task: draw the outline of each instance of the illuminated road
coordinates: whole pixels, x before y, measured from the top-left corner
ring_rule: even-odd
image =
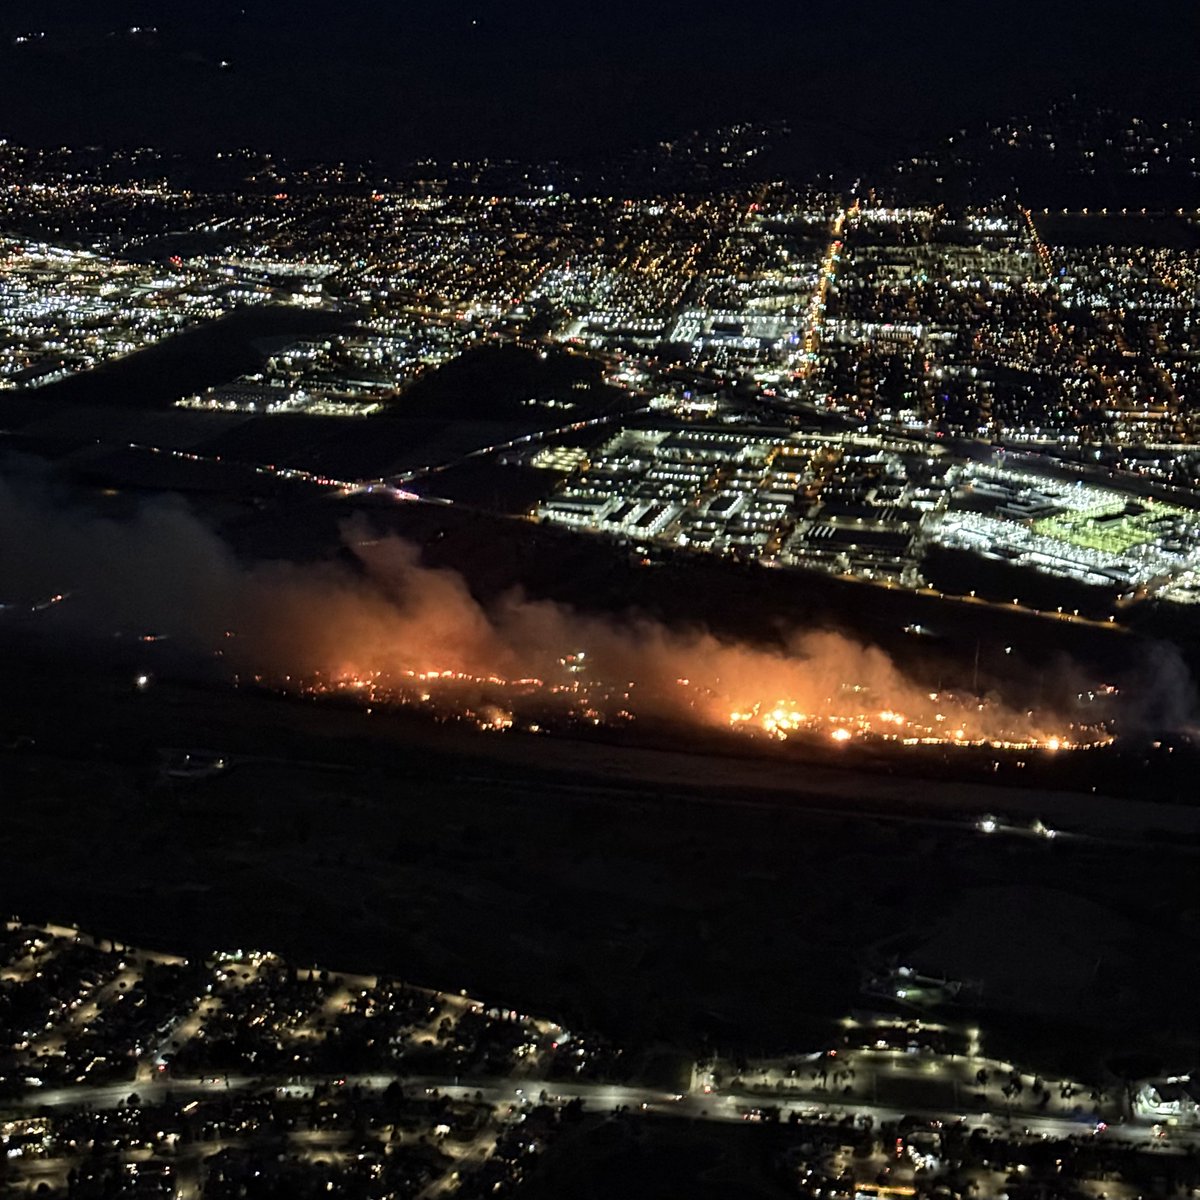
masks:
[[[610,413],[546,430],[540,430],[518,436],[503,442],[476,448],[453,459],[439,464],[424,465],[402,473],[387,481],[381,481],[397,489],[431,474],[443,471],[476,458],[484,457],[588,429],[598,428],[616,422],[623,422],[652,410],[647,407],[634,409]],[[369,486],[360,485],[352,490],[369,490]]]
[[[804,356],[799,374],[806,377],[810,374],[820,340],[820,331],[824,316],[829,286],[835,275],[842,243],[841,238],[845,220],[850,210],[840,210],[834,220],[831,229],[831,239],[820,267],[817,288],[810,303],[807,326],[803,343]]]
[[[722,1089],[679,1096],[659,1089],[615,1084],[586,1084],[549,1080],[482,1079],[466,1082],[431,1076],[368,1075],[346,1076],[339,1084],[380,1090],[397,1081],[412,1095],[422,1090],[458,1100],[476,1100],[513,1111],[538,1102],[543,1092],[552,1103],[579,1099],[591,1110],[607,1111],[626,1105],[629,1109],[694,1120],[744,1121],[766,1106],[779,1106],[781,1121],[795,1113],[805,1120],[836,1121],[848,1116],[861,1124],[868,1119],[876,1125],[908,1117],[964,1123],[997,1136],[1040,1138],[1099,1137],[1128,1146],[1155,1142],[1150,1124],[1138,1121],[1110,1125],[1098,1132],[1093,1121],[1076,1117],[1015,1111],[1010,1114],[888,1105],[810,1093],[793,1099],[777,1093]],[[173,1099],[271,1090],[273,1082],[252,1076],[234,1075],[206,1081],[156,1080],[136,1087],[141,1104],[164,1102],[169,1092]],[[133,1089],[129,1084],[53,1089],[28,1094],[29,1105],[53,1109],[74,1108],[86,1103],[96,1110],[122,1106]],[[1165,1153],[1183,1153],[1200,1149],[1200,1128],[1177,1128],[1156,1145]],[[327,1079],[304,1079],[286,1083],[288,1094],[304,1097]]]

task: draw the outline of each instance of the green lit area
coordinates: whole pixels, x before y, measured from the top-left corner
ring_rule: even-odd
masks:
[[[1134,547],[1156,541],[1163,536],[1162,519],[1190,516],[1185,510],[1152,501],[1137,506],[1139,511],[1129,512],[1125,500],[1115,499],[1089,508],[1059,514],[1036,521],[1033,526],[1034,532],[1080,547],[1119,557]]]

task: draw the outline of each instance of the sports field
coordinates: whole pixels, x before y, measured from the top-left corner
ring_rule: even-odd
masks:
[[[1157,524],[1164,516],[1185,517],[1193,515],[1182,509],[1155,502],[1146,502],[1139,512],[1127,513],[1124,499],[1115,498],[1081,510],[1062,513],[1039,520],[1033,526],[1035,532],[1066,542],[1074,546],[1093,550],[1116,557],[1124,556],[1131,548],[1158,540],[1164,531]]]

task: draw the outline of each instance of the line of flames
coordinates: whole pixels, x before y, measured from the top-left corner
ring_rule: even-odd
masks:
[[[380,672],[315,677],[298,683],[290,680],[282,686],[312,696],[350,695],[369,705],[423,707],[446,717],[465,720],[485,730],[521,729],[540,733],[540,725],[516,718],[512,697],[548,696],[562,705],[563,716],[593,725],[626,723],[636,718],[631,696],[634,685],[605,687],[577,676],[561,683],[534,677],[511,679],[499,675],[435,669],[403,671],[391,676]],[[964,712],[961,699],[944,706],[958,709],[957,717],[938,711],[930,718],[911,718],[891,708],[867,712],[809,712],[784,699],[727,712],[727,720],[718,715],[711,696],[692,695],[686,701],[701,723],[726,727],[737,733],[783,741],[795,736],[824,737],[844,745],[860,739],[909,746],[986,747],[998,750],[1064,752],[1109,745],[1115,738],[1103,727],[1070,724],[1067,729],[1021,733],[1009,729],[981,728],[978,715],[986,706],[975,705],[976,713]],[[487,698],[471,704],[453,692],[464,687],[481,689]],[[675,686],[694,692],[688,679],[678,679]],[[939,701],[938,693],[930,693],[931,702]],[[866,689],[850,688],[852,694]]]

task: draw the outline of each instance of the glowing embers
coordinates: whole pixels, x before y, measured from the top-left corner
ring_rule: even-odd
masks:
[[[443,722],[463,722],[485,732],[501,732],[515,729],[536,734],[555,727],[619,726],[634,719],[628,707],[631,684],[621,687],[607,686],[569,671],[562,680],[545,680],[535,677],[507,678],[494,674],[476,674],[454,670],[407,670],[391,674],[380,671],[364,673],[319,674],[300,683],[300,693],[313,697],[342,698],[360,703],[370,711],[375,707],[414,707]]]
[[[456,670],[411,670],[311,676],[299,688],[304,694],[349,699],[367,707],[415,707],[441,722],[460,722],[484,731],[569,732],[587,727],[617,728],[641,718],[683,727],[732,730],[736,734],[778,741],[791,739],[851,746],[856,743],[913,747],[984,747],[996,750],[1058,752],[1106,745],[1114,739],[1101,724],[1078,722],[1062,715],[1011,708],[993,698],[983,699],[969,693],[925,692],[909,684],[888,689],[844,682],[813,691],[805,704],[793,698],[746,703],[749,679],[700,681],[676,674],[656,685],[631,680],[614,684],[592,669],[592,656],[581,653],[558,659],[543,678],[531,676],[510,679],[498,674],[477,674]],[[894,700],[891,706],[879,702],[884,694]]]
[[[1069,732],[1048,732],[1037,726],[1032,713],[1018,714],[997,709],[985,702],[964,700],[944,694],[930,693],[929,698],[937,710],[912,717],[888,708],[874,713],[855,713],[831,702],[826,712],[810,713],[787,701],[759,704],[729,713],[729,725],[734,731],[751,736],[763,736],[782,741],[792,736],[825,737],[840,745],[863,739],[921,746],[988,747],[992,749],[1062,751],[1090,748],[1111,743],[1115,739],[1101,726],[1069,725]],[[855,694],[861,689],[849,688]]]

